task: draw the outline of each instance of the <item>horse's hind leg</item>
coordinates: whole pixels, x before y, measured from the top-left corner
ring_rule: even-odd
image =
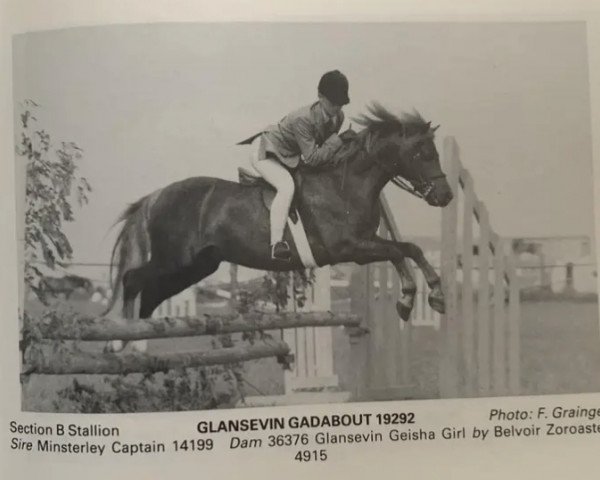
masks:
[[[137,268],[129,270],[123,277],[123,293],[124,301],[123,314],[126,319],[149,318],[160,303],[216,271],[221,261],[216,249],[209,247],[199,254],[191,265],[175,269],[171,268],[161,268],[151,261]],[[140,340],[130,342],[133,349],[139,351],[145,351],[147,347],[147,340]],[[120,351],[127,345],[117,340],[121,344],[112,344],[111,351]]]
[[[131,270],[126,273],[123,280],[124,302],[124,315],[126,319],[149,318],[152,312],[144,317],[145,310],[142,312],[142,305],[145,297],[144,292],[149,290],[161,277],[165,276],[165,269],[158,268],[152,261],[142,266]],[[137,340],[129,342],[133,351],[146,352],[148,342],[145,340]]]
[[[149,318],[157,307],[165,300],[182,291],[206,277],[215,272],[220,264],[220,260],[214,255],[209,253],[199,256],[199,257],[193,265],[177,271],[161,275],[150,280],[145,284],[141,292],[139,315],[142,319]],[[131,346],[138,351],[146,351],[147,347],[147,340],[133,341]]]
[[[139,302],[135,301],[147,282],[159,274],[159,270],[151,261],[139,267],[133,268],[125,273],[123,277],[123,296],[124,300],[123,309],[123,316],[127,319],[139,318]]]
[[[139,318],[140,306],[139,294],[142,290],[145,283],[151,278],[156,275],[156,268],[150,261],[141,266],[130,269],[124,274],[122,282],[123,290],[123,305],[122,316],[126,320]],[[112,340],[106,346],[104,351],[114,352],[118,352],[124,349],[129,342],[125,342],[121,340]],[[143,343],[138,343],[132,342],[132,346],[137,350],[144,350]]]
[[[221,260],[216,249],[209,247],[201,252],[195,259],[193,264],[180,270],[163,273],[145,284],[141,294],[140,318],[149,318],[157,307],[165,300],[182,291],[186,288],[200,281],[215,272],[219,267]]]

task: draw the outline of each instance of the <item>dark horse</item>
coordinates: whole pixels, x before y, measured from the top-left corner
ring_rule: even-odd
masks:
[[[409,183],[414,192],[433,206],[443,207],[451,201],[452,193],[442,171],[434,141],[435,130],[416,113],[397,117],[378,104],[369,107],[369,115],[361,115],[356,121],[365,128],[341,147],[335,155],[336,166],[321,170],[302,166],[295,173],[297,191],[296,208],[303,222],[314,257],[319,266],[352,261],[360,265],[380,261],[391,261],[400,275],[403,296],[397,306],[401,318],[408,319],[417,287],[404,259],[411,258],[421,269],[430,288],[429,303],[438,312],[444,311],[444,300],[439,277],[416,244],[379,238],[376,233],[380,222],[380,193],[389,181]],[[251,186],[211,177],[195,177],[174,183],[146,196],[129,206],[119,219],[124,222],[113,249],[113,262],[118,265],[109,311],[115,306],[116,297],[123,288],[123,318],[148,318],[161,302],[213,273],[223,261],[261,270],[284,271],[304,268],[287,227],[285,237],[293,251],[292,261],[282,262],[270,258],[269,213],[263,202],[263,190],[269,187],[263,182]]]

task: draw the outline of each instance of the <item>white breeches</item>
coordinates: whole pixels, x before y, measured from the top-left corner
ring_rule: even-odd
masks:
[[[276,160],[268,158],[264,159],[259,158],[259,154],[260,136],[252,143],[252,150],[251,163],[254,168],[260,175],[264,179],[275,188],[276,192],[270,211],[271,237],[271,245],[282,240],[285,226],[287,219],[294,192],[294,183],[292,177],[287,169]]]

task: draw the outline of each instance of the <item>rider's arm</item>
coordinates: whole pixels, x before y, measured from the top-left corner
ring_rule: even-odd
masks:
[[[338,124],[336,128],[336,133],[340,133],[339,132],[343,124],[345,117],[343,110],[338,113],[337,122]]]
[[[330,161],[334,154],[343,143],[337,134],[332,135],[320,146],[318,146],[311,131],[311,127],[307,120],[299,118],[294,126],[294,135],[301,152],[303,162],[311,166],[315,166],[322,165]]]

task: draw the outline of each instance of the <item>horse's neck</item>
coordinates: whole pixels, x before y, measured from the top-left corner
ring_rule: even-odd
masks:
[[[378,162],[373,157],[374,153],[368,150],[375,146],[370,144],[372,139],[367,131],[361,131],[353,143],[339,153],[345,157],[339,160],[336,167],[329,169],[315,170],[302,168],[298,173],[301,177],[300,182],[317,183],[333,190],[341,197],[351,196],[357,200],[363,199],[369,203],[377,200],[385,184],[389,181],[389,177]]]
[[[347,174],[350,184],[364,192],[367,192],[372,195],[378,197],[382,189],[389,180],[389,175],[383,169],[381,164],[377,162],[374,157],[376,153],[372,151],[373,145],[368,145],[371,141],[370,135],[366,134],[356,141],[361,142],[355,158],[349,159],[347,167]]]
[[[368,202],[378,199],[381,191],[389,179],[387,178],[380,165],[372,159],[366,151],[363,144],[358,144],[353,152],[349,152],[345,159],[340,161],[335,168],[318,172],[312,172],[304,174],[311,176],[320,183],[329,186],[333,189],[341,196],[346,197],[349,195],[357,199],[363,199]]]

